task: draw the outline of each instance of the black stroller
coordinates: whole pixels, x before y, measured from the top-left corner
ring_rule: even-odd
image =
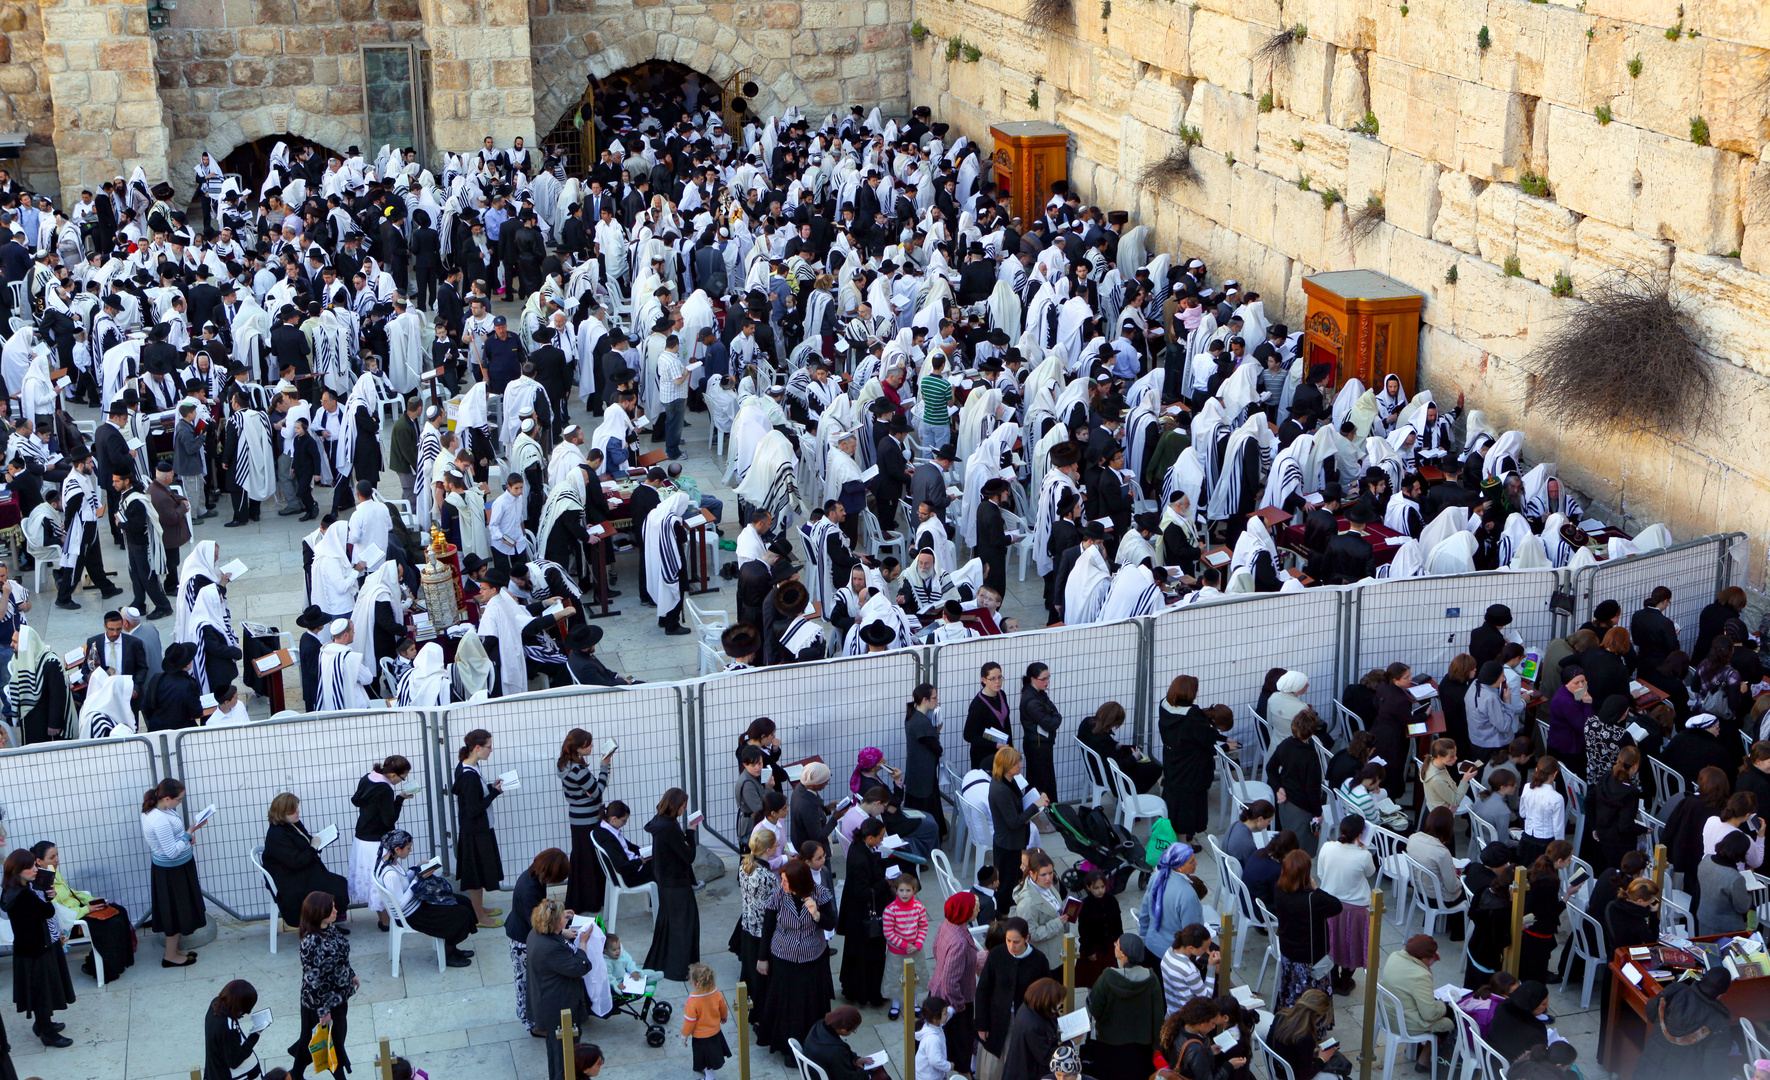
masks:
[[[1145,880],[1153,871],[1144,854],[1144,845],[1129,831],[1115,824],[1102,809],[1074,804],[1052,804],[1046,811],[1069,851],[1083,860],[1064,873],[1063,885],[1067,895],[1080,895],[1083,891],[1082,879],[1089,870],[1098,869],[1109,873],[1111,882],[1110,893],[1116,896],[1124,891],[1132,873],[1137,871]]]

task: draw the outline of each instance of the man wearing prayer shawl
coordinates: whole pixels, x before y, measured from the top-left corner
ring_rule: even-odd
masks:
[[[1110,589],[1103,603],[1098,622],[1108,623],[1134,617],[1154,615],[1164,608],[1161,589],[1151,569],[1141,564],[1124,565],[1113,576]]]
[[[832,500],[825,503],[823,517],[811,525],[805,544],[809,575],[807,585],[818,616],[826,616],[833,606],[836,591],[848,581],[850,572],[858,561],[851,551],[846,531],[843,526],[848,512],[840,501]]]
[[[153,602],[149,618],[158,619],[172,613],[161,583],[166,573],[166,554],[158,516],[133,467],[125,463],[114,468],[112,484],[120,496],[119,519],[127,550],[129,570],[134,593],[132,604],[138,609],[148,607],[146,599],[151,598]]]
[[[647,590],[658,612],[658,624],[671,636],[692,633],[690,629],[681,625],[683,594],[683,544],[689,540],[689,534],[681,519],[690,509],[688,494],[678,491],[668,496],[648,514],[643,524],[643,542],[646,548],[644,566]]]
[[[98,525],[98,514],[103,503],[92,457],[81,447],[70,454],[71,467],[61,486],[63,537],[61,547],[60,568],[56,570],[58,585],[57,607],[75,611],[80,605],[73,600],[73,592],[83,571],[92,584],[99,587],[104,600],[123,592],[111,583],[104,568]]]
[[[263,412],[250,408],[247,393],[236,390],[233,395],[234,412],[228,419],[221,462],[233,494],[234,516],[224,527],[238,527],[259,519],[260,504],[275,494],[276,481],[269,420]]]
[[[511,696],[528,690],[529,677],[523,641],[525,631],[535,621],[509,592],[509,574],[494,568],[487,571],[479,596],[481,611],[478,633],[494,663],[499,689],[495,696]]]
[[[463,555],[471,554],[490,560],[492,551],[487,523],[484,495],[477,485],[472,484],[457,471],[446,478],[448,492],[445,498],[445,526],[453,524],[458,548]]]
[[[322,646],[320,653],[319,700],[316,707],[318,711],[347,711],[368,709],[369,701],[365,688],[374,680],[376,668],[372,661],[366,662],[363,655],[353,647],[355,629],[350,619],[338,617],[330,625],[331,641]]]
[[[826,654],[821,628],[805,611],[810,596],[804,585],[789,578],[778,584],[765,605],[764,618],[764,632],[769,648],[771,664],[784,664],[822,659]]]
[[[1062,616],[1064,625],[1083,625],[1099,621],[1100,613],[1111,586],[1111,572],[1107,562],[1104,543],[1106,536],[1104,528],[1096,522],[1089,522],[1084,529],[1081,544],[1064,555],[1064,561],[1057,571],[1062,583]]]

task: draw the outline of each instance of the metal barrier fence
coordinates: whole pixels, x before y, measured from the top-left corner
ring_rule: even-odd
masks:
[[[909,648],[884,654],[744,671],[699,680],[696,737],[700,764],[692,804],[706,809],[707,825],[722,837],[735,830],[735,787],[738,776],[735,754],[741,737],[754,719],[765,716],[775,721],[786,763],[819,755],[833,772],[826,801],[846,796],[859,751],[870,746],[882,750],[886,764],[903,767],[905,736],[902,720],[914,686],[922,679],[925,649]],[[743,836],[729,836],[734,846],[743,844]]]
[[[162,777],[155,759],[156,742],[148,737],[132,737],[41,745],[0,751],[0,791],[4,791],[4,828],[7,852],[46,840],[57,843],[64,875],[72,888],[121,903],[135,921],[146,916],[150,903],[150,860],[140,821],[142,796]]]
[[[351,800],[361,778],[375,765],[397,753],[412,762],[412,775],[425,789],[402,809],[398,826],[414,835],[414,852],[427,853],[436,848],[432,804],[446,778],[437,774],[425,749],[429,714],[418,710],[313,713],[245,725],[187,729],[170,733],[174,773],[186,784],[185,810],[190,818],[212,803],[219,811],[198,835],[196,847],[199,876],[205,897],[238,919],[264,918],[275,910],[275,902],[249,855],[265,842],[270,802],[281,791],[299,796],[301,821],[313,834],[335,824],[340,836],[324,853],[328,867],[347,876],[358,812]]]
[[[1579,570],[1574,576],[1576,626],[1590,620],[1595,606],[1605,599],[1615,599],[1622,605],[1621,625],[1625,626],[1655,586],[1664,585],[1674,594],[1668,615],[1678,627],[1681,646],[1688,651],[1695,643],[1700,612],[1723,587],[1744,584],[1749,545],[1743,532],[1701,538],[1627,559],[1609,561]]]
[[[1516,632],[1526,647],[1543,648],[1561,633],[1559,619],[1550,607],[1552,594],[1566,582],[1565,570],[1507,571],[1373,583],[1350,592],[1352,660],[1345,682],[1356,681],[1367,670],[1401,660],[1415,669],[1416,677],[1444,675],[1455,655],[1467,652],[1471,632],[1481,626],[1488,606],[1506,604],[1514,617],[1509,629]]]
[[[609,794],[629,802],[642,824],[662,791],[682,786],[719,835],[734,831],[735,750],[742,733],[758,715],[776,720],[789,762],[818,754],[833,770],[832,795],[844,794],[860,749],[877,746],[894,766],[904,763],[903,711],[917,682],[932,682],[941,692],[946,760],[961,773],[969,755],[960,732],[984,661],[1002,664],[1016,743],[1020,744],[1019,679],[1031,661],[1052,666],[1051,697],[1063,717],[1056,755],[1059,798],[1073,799],[1083,791],[1076,727],[1107,700],[1119,700],[1131,718],[1122,736],[1160,755],[1154,705],[1175,675],[1189,672],[1200,679],[1199,702],[1229,704],[1242,728],[1270,667],[1302,670],[1312,680],[1305,697],[1325,718],[1343,686],[1366,668],[1398,659],[1440,675],[1491,603],[1507,603],[1526,642],[1542,645],[1588,617],[1599,599],[1616,598],[1628,614],[1660,583],[1674,590],[1673,616],[1687,645],[1694,639],[1698,613],[1719,588],[1743,581],[1748,548],[1742,533],[1701,539],[1571,574],[1577,613],[1568,621],[1548,610],[1549,594],[1571,577],[1564,571],[1506,572],[1427,578],[1236,598],[1115,624],[1065,628],[631,688],[549,690],[429,712],[383,710],[287,717],[240,726],[0,750],[6,831],[18,847],[46,838],[58,842],[73,886],[121,901],[138,918],[147,916],[150,865],[137,814],[142,793],[167,774],[186,782],[190,814],[214,801],[221,813],[201,836],[197,856],[205,891],[219,906],[246,919],[269,913],[272,899],[247,857],[263,839],[269,801],[285,789],[303,798],[303,819],[315,831],[334,823],[344,835],[327,864],[345,871],[356,817],[348,798],[369,766],[396,752],[409,758],[426,788],[400,819],[419,847],[453,863],[455,750],[466,731],[482,727],[494,733],[493,775],[515,769],[524,783],[492,808],[510,880],[544,847],[570,848],[568,810],[554,775],[558,748],[572,726],[618,744]]]
[[[551,847],[571,851],[569,811],[556,771],[564,736],[573,728],[583,728],[595,738],[598,755],[611,739],[619,747],[611,765],[609,797],[627,801],[634,811],[627,830],[637,844],[658,797],[671,787],[689,788],[685,690],[670,683],[618,688],[567,687],[456,706],[437,715],[436,763],[437,819],[445,840],[439,845],[451,869],[457,832],[456,803],[450,793],[463,735],[477,728],[493,733],[492,754],[482,771],[490,780],[515,769],[520,785],[492,802],[491,818],[498,837],[505,881],[511,884],[541,850]]]

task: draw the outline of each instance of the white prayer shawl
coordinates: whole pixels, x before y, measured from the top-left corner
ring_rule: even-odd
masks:
[[[1216,396],[1221,399],[1223,416],[1233,423],[1239,423],[1247,417],[1245,411],[1256,403],[1260,395],[1258,378],[1259,372],[1258,366],[1252,363],[1244,363],[1222,383]]]
[[[1211,397],[1193,417],[1190,423],[1190,447],[1197,451],[1200,465],[1203,470],[1204,485],[1208,488],[1214,485],[1217,462],[1215,447],[1218,441],[1229,429],[1229,422],[1222,409],[1222,403],[1215,397]]]
[[[311,566],[311,585],[309,601],[329,616],[338,617],[352,611],[358,588],[356,572],[347,552],[346,540],[349,526],[343,522],[338,522],[326,529],[314,551],[314,557]]]
[[[1382,523],[1388,528],[1403,536],[1412,535],[1408,522],[1410,512],[1417,514],[1421,508],[1416,502],[1397,491],[1391,495]]]
[[[368,709],[369,701],[365,688],[365,677],[372,682],[374,668],[372,663],[365,663],[361,654],[351,646],[328,641],[321,649],[320,659],[319,711],[347,711]],[[370,633],[369,628],[358,626],[355,632],[358,640]]]
[[[1111,587],[1111,571],[1107,563],[1102,544],[1085,545],[1065,584],[1063,603],[1064,625],[1071,626],[1091,624],[1101,620],[1101,612]]]
[[[1260,508],[1273,507],[1283,508],[1290,498],[1305,491],[1304,463],[1310,461],[1313,455],[1314,439],[1312,433],[1305,433],[1280,452],[1274,460],[1260,502]]]
[[[457,413],[456,430],[477,429],[489,426],[489,419],[487,393],[487,383],[478,380],[462,397]]]
[[[474,486],[470,486],[461,492],[450,492],[444,500],[455,508],[460,532],[462,554],[475,554],[484,559],[491,559],[491,549],[483,494]]]
[[[126,515],[133,505],[139,504],[143,507],[147,523],[148,553],[149,566],[156,577],[163,578],[167,571],[165,549],[158,515],[145,491],[135,489],[126,494],[120,503],[119,512]]]
[[[1482,477],[1484,481],[1498,475],[1504,463],[1509,459],[1516,465],[1521,463],[1522,433],[1513,429],[1501,435],[1483,455]]]
[[[499,589],[482,610],[479,625],[480,638],[496,638],[498,647],[497,666],[501,681],[501,696],[510,696],[528,690],[528,673],[522,638],[522,631],[532,619],[507,589]]]
[[[414,307],[408,307],[405,312],[388,321],[386,328],[388,343],[388,377],[395,390],[401,394],[410,394],[418,388],[420,372],[429,367],[429,354],[425,343],[424,318]]]
[[[1377,578],[1387,580],[1397,580],[1421,575],[1423,568],[1421,543],[1416,539],[1409,539],[1399,547],[1389,563],[1377,568]]]
[[[1515,539],[1514,548],[1506,565],[1511,569],[1522,570],[1543,569],[1550,568],[1551,564],[1542,538],[1529,532],[1527,527],[1525,534]],[[1515,514],[1514,518],[1520,517]]]
[[[331,389],[338,397],[347,396],[352,386],[353,358],[355,350],[352,346],[352,329],[346,318],[355,318],[337,307],[327,307],[322,312],[313,334],[314,371],[320,378],[323,386]]]
[[[1183,449],[1163,478],[1162,489],[1162,502],[1165,514],[1171,510],[1170,502],[1176,490],[1185,493],[1188,500],[1188,514],[1196,522],[1205,479],[1197,447],[1190,445]]]
[[[423,531],[429,528],[432,519],[434,488],[431,480],[437,459],[441,452],[441,432],[433,421],[425,420],[419,434],[417,460],[414,474],[414,510],[419,530]]]
[[[449,704],[450,674],[444,662],[441,645],[436,642],[428,642],[420,648],[409,671],[403,674],[399,681],[397,703],[401,706],[422,707],[441,707]]]
[[[506,385],[502,398],[502,406],[499,433],[500,445],[509,448],[520,431],[521,413],[525,410],[540,411],[536,406],[542,388],[539,382],[525,375],[521,375]]]
[[[1065,489],[1074,492],[1078,498],[1082,495],[1076,481],[1062,470],[1052,469],[1042,479],[1036,509],[1033,552],[1038,571],[1041,577],[1051,572],[1055,565],[1055,559],[1047,550],[1052,528],[1058,517],[1058,504]]]
[[[574,474],[583,480],[584,474],[581,467],[586,464],[586,452],[582,445],[568,441],[563,441],[555,446],[547,461],[546,468],[547,486],[550,493]]]
[[[374,373],[366,372],[358,377],[341,409],[342,419],[340,434],[335,450],[334,464],[340,477],[349,475],[354,471],[356,442],[359,436],[358,425],[358,409],[365,409],[373,416],[378,416],[381,397],[380,381]]]
[[[1278,568],[1278,551],[1263,519],[1252,515],[1248,520],[1247,526],[1239,537],[1233,550],[1229,571],[1231,577],[1240,570],[1252,574],[1257,555],[1263,552],[1271,558],[1274,569]]]
[[[1545,547],[1550,565],[1557,568],[1566,567],[1575,554],[1574,546],[1562,536],[1562,531],[1568,523],[1566,516],[1559,513],[1553,513],[1544,519],[1542,532],[1539,538]]]
[[[1405,463],[1393,445],[1385,438],[1373,435],[1365,440],[1365,454],[1366,468],[1381,468],[1388,478],[1391,492],[1398,492],[1405,472]]]
[[[1473,533],[1460,531],[1445,539],[1432,548],[1425,562],[1425,574],[1433,575],[1469,573],[1474,571],[1473,557],[1478,545]]]
[[[975,545],[977,538],[977,517],[982,498],[982,488],[990,480],[998,477],[1015,482],[1010,470],[1004,470],[1000,463],[1002,454],[1009,452],[1020,436],[1020,426],[1011,422],[1002,425],[980,442],[978,446],[965,460],[964,487],[961,505],[962,532],[967,545]]]
[[[827,616],[834,601],[836,591],[842,583],[834,581],[833,568],[829,560],[828,541],[834,536],[844,548],[848,544],[839,526],[827,518],[818,519],[804,539],[809,573],[806,581],[812,600],[817,604],[820,615]]]
[[[576,451],[580,464],[589,449],[602,450],[603,456],[602,474],[613,476],[610,452],[612,448],[625,447],[635,434],[636,428],[631,416],[619,404],[604,408],[603,421],[595,430],[587,447]],[[629,461],[629,466],[637,463]],[[554,460],[559,461],[557,453]]]
[[[136,729],[135,714],[130,700],[135,686],[132,677],[125,675],[113,675],[101,668],[94,668],[88,683],[85,701],[79,712],[77,739],[89,739],[111,737],[123,737],[134,734]]]
[[[87,544],[98,542],[97,524],[99,511],[103,504],[96,476],[84,473],[76,468],[69,470],[62,484],[63,513],[66,518],[66,530],[62,545],[61,566],[72,572],[81,553]],[[80,501],[78,511],[74,513],[76,500]]]
[[[1569,494],[1565,483],[1557,480],[1555,463],[1540,463],[1524,475],[1523,482],[1525,515],[1539,520],[1551,513],[1561,513],[1572,519],[1582,516],[1583,510],[1579,502]],[[1560,489],[1558,498],[1552,502],[1548,495],[1547,485],[1550,479],[1556,479]]]
[[[870,647],[859,637],[865,627],[880,622],[894,631],[894,640],[886,646],[886,651],[907,647],[913,639],[915,630],[902,608],[892,602],[882,590],[875,590],[863,605],[844,639],[844,655],[852,656],[865,654]]]
[[[192,669],[204,693],[212,693],[218,688],[210,685],[207,668],[203,653],[203,628],[208,627],[215,629],[226,645],[236,647],[241,644],[232,627],[231,610],[218,582],[211,582],[198,592],[189,627],[189,643],[198,646],[197,655],[193,658]]]
[[[862,482],[862,472],[852,456],[836,445],[831,445],[828,450],[825,462],[823,493],[823,502],[839,498],[844,486],[851,482]]]
[[[1064,302],[1060,310],[1056,348],[1065,355],[1070,372],[1080,374],[1083,357],[1083,342],[1081,334],[1085,322],[1095,314],[1085,298],[1078,296],[1073,296]]]
[[[1208,347],[1217,330],[1217,322],[1213,311],[1208,309],[1195,328],[1187,337],[1185,351],[1188,361],[1208,351]]]
[[[1508,516],[1499,540],[1497,561],[1500,566],[1507,566],[1524,538],[1533,536],[1528,522],[1521,513],[1514,512]]]
[[[357,595],[351,617],[356,632],[349,648],[360,656],[365,667],[372,669],[376,667],[378,659],[374,652],[374,628],[376,620],[376,605],[381,602],[390,603],[396,622],[403,625],[406,608],[400,582],[400,565],[388,559],[368,575]]]
[[[1488,425],[1483,410],[1471,410],[1465,419],[1464,460],[1471,454],[1482,454],[1495,437],[1493,431]]]
[[[992,387],[988,389],[977,388],[970,393],[960,411],[956,447],[956,452],[960,459],[968,458],[990,431],[990,427],[997,421],[1001,403],[1001,392]]]
[[[689,496],[679,491],[668,496],[648,514],[643,526],[646,559],[645,566],[647,588],[661,619],[677,608],[682,598],[683,553],[674,527],[690,509]]]
[[[1354,403],[1358,401],[1365,392],[1362,382],[1356,378],[1349,378],[1336,394],[1331,410],[1332,428],[1337,431],[1342,423],[1350,419]],[[1357,435],[1361,439],[1365,437],[1366,432],[1362,431]]]
[[[593,315],[585,318],[577,329],[577,376],[579,395],[586,406],[597,391],[597,378],[595,348],[609,332],[603,322]]]
[[[778,431],[769,430],[757,443],[748,468],[734,490],[738,497],[750,505],[766,508],[778,521],[777,530],[784,530],[803,512],[796,477],[796,458],[786,437]]]
[[[1299,357],[1289,363],[1279,402],[1278,419],[1280,424],[1290,417],[1295,394],[1305,375],[1306,359]]]
[[[1257,453],[1261,456],[1263,468],[1270,453],[1271,431],[1263,413],[1255,413],[1231,436],[1217,480],[1213,486],[1207,516],[1212,521],[1225,520],[1239,511],[1243,484],[1242,465],[1246,454]]]
[[[1251,303],[1243,304],[1233,314],[1243,320],[1242,336],[1250,353],[1254,347],[1266,340],[1268,329],[1268,324],[1264,310],[1264,300],[1258,300]]]
[[[1135,617],[1148,616],[1158,613],[1163,607],[1161,588],[1155,583],[1151,569],[1139,564],[1125,565],[1121,563],[1121,568],[1113,576],[1110,589],[1103,604],[1098,621],[1102,623],[1112,623]]]

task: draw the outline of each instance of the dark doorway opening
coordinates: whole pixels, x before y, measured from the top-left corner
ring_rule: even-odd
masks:
[[[323,162],[327,155],[344,156],[341,152],[300,136],[278,135],[264,137],[237,147],[224,158],[221,164],[223,174],[238,173],[242,184],[255,198],[268,173],[270,155],[278,142],[287,144],[291,160],[295,160],[301,147],[312,147]]]
[[[563,157],[569,174],[582,176],[596,157],[601,144],[620,129],[625,116],[637,126],[653,115],[667,128],[682,115],[690,84],[695,88],[695,107],[697,111],[709,104],[720,110],[725,92],[713,79],[681,63],[654,59],[620,70],[603,79],[590,77],[579,101],[566,111],[542,140],[544,148]]]

